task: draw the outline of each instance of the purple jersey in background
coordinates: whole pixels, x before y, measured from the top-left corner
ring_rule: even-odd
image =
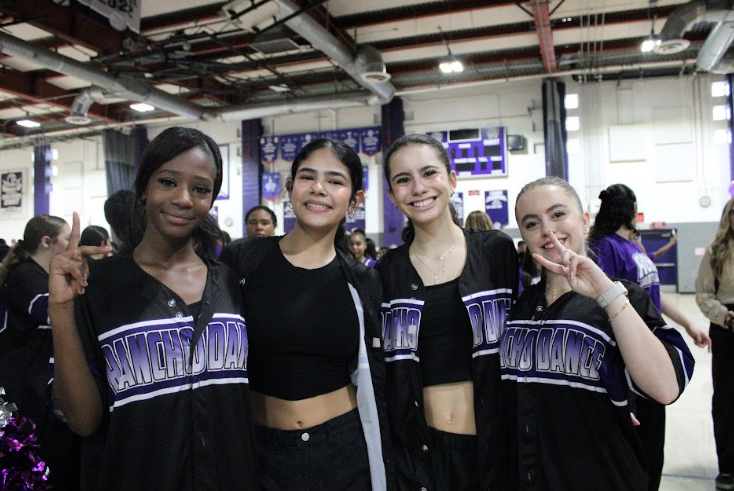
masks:
[[[616,233],[607,236],[597,241],[591,246],[591,250],[595,254],[594,258],[599,266],[607,275],[636,283],[646,290],[656,307],[661,311],[660,283],[657,268],[648,255],[640,250],[639,246],[635,242],[625,239]]]

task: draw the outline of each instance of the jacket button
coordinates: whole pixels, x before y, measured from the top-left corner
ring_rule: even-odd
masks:
[[[415,400],[414,403],[416,407],[419,407],[419,404],[417,400]]]
[[[414,283],[412,285],[411,283],[410,289],[414,291],[418,289],[418,285]]]
[[[421,448],[423,452],[427,452],[428,450],[428,446],[423,444]]]
[[[171,299],[167,302],[169,307],[174,307],[176,303],[174,299]]]
[[[427,491],[427,488],[423,487],[422,488],[421,486],[420,491]]]
[[[178,312],[174,315],[178,318],[180,318],[184,317],[184,314],[182,312]]]
[[[239,281],[239,283],[242,287],[243,286],[246,284],[246,280],[245,278],[241,278]]]

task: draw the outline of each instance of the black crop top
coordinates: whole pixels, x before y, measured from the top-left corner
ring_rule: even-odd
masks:
[[[283,255],[278,246],[267,254],[248,280],[244,294],[244,315],[249,341],[248,369],[251,390],[286,400],[300,400],[328,393],[346,386],[350,379],[347,361],[358,352],[360,330],[356,309],[338,258],[323,267],[310,270],[293,266]]]
[[[473,336],[469,316],[459,294],[458,279],[439,285],[426,287],[425,302],[420,322],[419,341],[420,367],[424,387],[449,383],[468,381],[472,380],[472,356]]]

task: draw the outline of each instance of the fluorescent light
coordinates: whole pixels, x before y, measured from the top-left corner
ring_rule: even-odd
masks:
[[[131,104],[130,107],[131,108],[139,112],[149,112],[155,110],[155,107],[152,106],[144,103],[134,103],[136,104]]]
[[[463,72],[464,68],[462,63],[459,60],[452,59],[447,61],[439,63],[439,68],[442,73],[446,74]]]
[[[20,120],[16,122],[19,125],[29,128],[36,128],[41,126],[41,124],[35,121],[24,119],[25,120]]]
[[[278,85],[271,85],[270,84],[269,89],[275,92],[281,92],[279,93],[285,92],[289,92],[291,89],[285,84],[280,84]]]

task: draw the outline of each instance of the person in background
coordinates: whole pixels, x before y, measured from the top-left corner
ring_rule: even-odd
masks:
[[[274,211],[265,206],[259,205],[258,206],[252,207],[246,214],[245,220],[247,237],[270,237],[275,235],[275,229],[277,226],[277,219]]]
[[[709,334],[712,342],[712,372],[713,384],[712,413],[719,472],[716,481],[716,488],[720,490],[734,490],[734,198],[728,201],[724,207],[718,228],[713,241],[707,248],[699,268],[696,280],[696,301],[702,313],[711,321]]]
[[[375,259],[366,254],[367,246],[367,238],[365,232],[361,229],[355,229],[349,236],[348,241],[349,245],[349,249],[354,259],[364,264],[369,267],[375,267]]]
[[[259,491],[252,434],[247,365],[248,340],[235,273],[206,253],[214,250],[214,238],[203,227],[222,184],[222,160],[218,146],[212,139],[195,129],[174,127],[162,131],[145,149],[135,181],[136,223],[141,239],[128,245],[127,252],[90,264],[87,275],[82,255],[104,251],[97,247],[78,247],[79,217],[75,214],[72,238],[67,251],[54,257],[49,280],[49,312],[54,328],[56,371],[54,394],[71,428],[84,437],[82,490],[228,490]]]
[[[107,247],[111,246],[110,236],[106,229],[100,226],[90,225],[83,230],[81,236],[79,244],[81,246],[94,246]],[[95,254],[88,257],[94,260],[98,260],[109,255],[107,254]]]
[[[121,190],[114,193],[108,197],[104,204],[104,210],[105,218],[109,224],[120,250],[124,250],[131,246],[130,244],[137,241],[133,234],[133,214],[135,206],[135,194],[129,190]]]
[[[4,387],[7,393],[6,400],[16,403],[21,414],[31,419],[37,426],[36,432],[40,440],[41,447],[40,452],[51,469],[50,482],[56,490],[79,490],[79,465],[81,441],[67,426],[54,415],[48,379],[53,378],[53,353],[52,330],[48,315],[49,270],[53,255],[66,250],[71,230],[66,221],[56,216],[39,215],[32,218],[26,225],[22,240],[18,241],[5,258],[0,269],[0,387]]]
[[[557,177],[546,177],[527,184],[518,195],[515,208],[516,219],[529,251],[546,272],[539,284],[528,287],[518,301],[502,334],[499,350],[502,363],[503,399],[509,416],[515,419],[512,445],[514,484],[506,489],[582,491],[647,491],[648,483],[644,454],[629,413],[629,393],[634,392],[669,405],[682,393],[693,373],[694,360],[681,334],[667,325],[647,293],[636,282],[611,280],[584,252],[589,219],[575,190],[565,181]]]
[[[711,344],[707,334],[693,325],[680,311],[671,300],[661,293],[658,271],[655,265],[646,253],[642,252],[635,242],[629,239],[636,230],[637,202],[635,193],[624,184],[613,184],[600,193],[601,206],[589,235],[590,248],[600,268],[609,276],[635,282],[647,291],[658,310],[683,326],[699,347]],[[650,477],[649,491],[656,491],[659,487],[664,460],[665,424],[665,406],[652,400],[637,397],[634,412],[640,423],[637,429],[646,451],[649,465]]]
[[[375,241],[369,237],[368,238],[367,236],[365,240],[366,244],[365,256],[369,257],[376,261],[377,259],[377,250]]]
[[[358,155],[344,142],[328,139],[317,139],[304,146],[294,160],[286,187],[296,220],[293,229],[282,237],[248,238],[235,241],[225,248],[220,259],[234,268],[240,279],[244,316],[250,337],[249,373],[252,390],[260,475],[264,491],[384,491],[392,488],[393,482],[384,391],[385,369],[381,346],[380,311],[381,289],[378,273],[351,258],[345,246],[346,215],[355,211],[364,198],[362,164]]]
[[[449,204],[458,180],[443,145],[428,135],[412,134],[396,140],[385,154],[384,169],[390,199],[409,220],[403,235],[405,244],[387,252],[376,265],[383,282],[383,327],[387,374],[387,399],[399,490],[421,489],[462,491],[492,489],[507,490],[507,426],[501,413],[498,343],[513,301],[518,282],[517,258],[513,240],[500,231],[463,229],[455,222]]]
[[[11,247],[7,245],[5,239],[0,239],[0,262],[3,260],[8,253],[10,251]]]
[[[479,210],[475,210],[469,214],[466,220],[465,224],[465,228],[469,229],[486,230],[493,230],[493,224],[491,219],[487,213]]]

